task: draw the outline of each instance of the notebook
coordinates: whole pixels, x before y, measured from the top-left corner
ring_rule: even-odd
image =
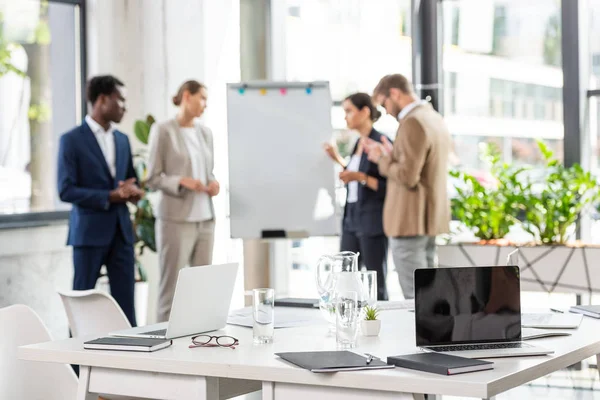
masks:
[[[291,307],[312,308],[319,308],[319,303],[318,299],[296,298],[281,298],[279,299],[275,299],[275,306],[286,307]]]
[[[600,319],[600,305],[578,305],[570,307],[570,312],[577,313],[596,318]]]
[[[133,351],[144,352],[151,352],[165,348],[172,344],[172,340],[162,339],[139,338],[117,337],[103,337],[90,341],[84,342],[84,349],[103,350]]]
[[[383,369],[394,368],[394,365],[389,365],[378,359],[374,358],[371,362],[367,364],[368,357],[364,356],[348,351],[320,351],[316,352],[296,352],[276,353],[281,359],[300,367],[317,373],[324,372],[350,371],[372,369]]]
[[[445,375],[449,375],[493,369],[494,363],[492,362],[475,359],[471,359],[457,356],[439,353],[425,353],[420,353],[388,357],[386,363],[400,367]]]
[[[548,337],[565,336],[569,336],[572,334],[564,331],[548,330],[533,328],[522,328],[522,340],[529,340]]]

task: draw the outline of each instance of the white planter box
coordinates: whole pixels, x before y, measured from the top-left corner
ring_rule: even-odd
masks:
[[[527,291],[534,291],[568,293],[585,294],[600,293],[600,278],[596,260],[600,260],[600,247],[592,246],[573,247],[567,246],[548,246],[541,245],[537,246],[519,246],[518,262],[521,272],[521,289]],[[462,266],[483,266],[506,265],[508,254],[517,248],[517,246],[484,245],[468,243],[458,243],[438,246],[439,267]]]
[[[361,323],[361,331],[362,335],[367,336],[378,336],[380,332],[381,326],[381,320],[361,320],[360,325]]]

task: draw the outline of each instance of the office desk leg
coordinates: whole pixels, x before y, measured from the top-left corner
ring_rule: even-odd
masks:
[[[423,394],[414,394],[360,389],[296,384],[275,382],[263,382],[262,390],[263,394],[262,400],[304,400],[308,399],[331,400],[337,400],[342,398],[346,400],[423,400]]]
[[[91,368],[87,366],[80,366],[80,370],[78,387],[77,392],[77,400],[97,400],[98,395],[89,393],[89,388],[90,376]]]

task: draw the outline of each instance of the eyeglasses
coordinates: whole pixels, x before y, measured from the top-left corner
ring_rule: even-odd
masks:
[[[239,345],[239,340],[231,336],[218,336],[202,335],[192,336],[192,345],[189,345],[189,348],[202,347],[224,347],[228,348],[235,349],[235,346]],[[215,339],[215,343],[211,343],[213,339]]]

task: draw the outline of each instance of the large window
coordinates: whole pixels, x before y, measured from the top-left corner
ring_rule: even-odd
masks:
[[[271,53],[273,61],[272,76],[277,79],[304,81],[322,80],[329,81],[333,100],[332,111],[333,138],[342,156],[348,156],[358,136],[356,132],[347,130],[341,103],[346,96],[359,91],[371,93],[381,77],[391,73],[402,73],[410,79],[412,75],[411,0],[272,0],[271,5],[278,17],[274,21],[273,47]],[[277,264],[291,265],[291,270],[286,273],[288,277],[287,296],[315,296],[313,268],[320,256],[339,251],[339,238],[311,238],[303,241],[288,241],[284,244],[279,245],[276,260]],[[375,128],[393,138],[398,126],[395,117],[384,116],[375,124]],[[338,201],[343,199],[343,186],[340,181]],[[397,281],[391,276],[392,290],[396,292]]]
[[[442,2],[443,22],[443,39],[444,107],[446,120],[453,136],[457,163],[462,167],[473,172],[483,173],[477,152],[479,143],[496,143],[502,152],[505,161],[515,163],[539,164],[541,159],[535,139],[542,139],[562,158],[563,129],[561,47],[560,2],[549,0],[505,0],[483,1],[461,0]]]
[[[83,42],[80,36],[81,10],[76,1],[64,2],[24,0],[0,0],[0,221],[5,215],[66,210],[68,206],[59,201],[56,189],[56,157],[59,136],[80,122],[82,111],[81,81],[82,77],[81,53]]]
[[[330,82],[333,100],[338,103],[350,94],[359,91],[370,93],[382,76],[392,73],[402,73],[410,78],[412,58],[411,51],[410,0],[286,0],[287,9],[284,24],[285,46],[281,46],[281,54],[272,54],[277,59],[284,57],[284,79],[302,81],[325,80]],[[394,118],[384,116],[375,127],[391,136],[395,135],[397,125]],[[333,128],[340,131],[346,129],[342,107],[334,107],[332,111]]]

